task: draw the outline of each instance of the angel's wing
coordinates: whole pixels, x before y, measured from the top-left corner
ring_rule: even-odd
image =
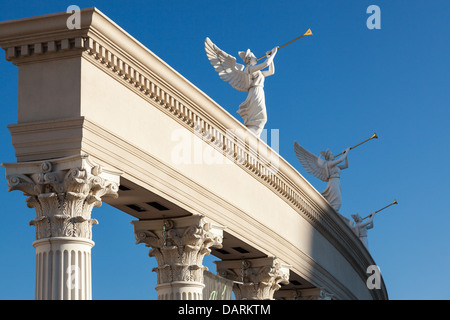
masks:
[[[236,58],[228,54],[219,48],[207,37],[205,40],[205,50],[208,58],[210,62],[216,71],[219,75],[221,79],[227,82],[234,88],[240,91],[244,92],[248,92],[249,88],[249,77],[247,73],[243,71],[244,67],[243,65],[236,63]]]
[[[323,181],[328,181],[328,176],[327,171],[325,167],[321,167],[317,164],[320,162],[323,163],[324,161],[317,156],[311,153],[305,149],[296,142],[294,142],[294,150],[300,162],[307,172],[313,175],[317,178]]]

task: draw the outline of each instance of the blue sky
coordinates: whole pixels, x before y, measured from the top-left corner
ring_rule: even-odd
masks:
[[[450,39],[450,1],[389,0],[239,1],[216,2],[195,0],[187,1],[152,0],[148,1],[1,1],[0,21],[64,11],[71,3],[83,8],[95,6],[232,114],[240,120],[236,110],[246,96],[221,81],[206,58],[203,43],[206,36],[228,53],[237,56],[237,52],[249,48],[259,57],[275,46],[284,44],[311,28],[314,34],[280,50],[275,59],[276,74],[266,80],[265,87],[268,121],[265,128],[279,130],[279,153],[321,192],[325,187],[324,183],[305,172],[296,158],[292,146],[295,140],[313,153],[329,148],[336,153],[369,137],[376,131],[380,138],[351,151],[349,155],[349,169],[341,172],[343,203],[340,212],[347,217],[356,212],[363,216],[396,200],[400,203],[375,216],[375,228],[369,231],[369,249],[382,272],[390,299],[449,299],[450,274],[449,191],[450,171],[445,160],[450,158],[449,102],[450,98]],[[136,245],[130,216],[105,204],[93,210],[93,217],[101,223],[94,227],[95,246],[92,250],[93,299],[156,299],[156,274],[150,270],[157,264],[143,245]],[[26,206],[21,192],[8,193],[5,179],[0,185],[1,216],[0,233],[0,299],[34,299],[35,250],[32,245],[35,229],[27,224],[36,214]],[[16,162],[7,125],[17,123],[17,67],[0,58],[0,144],[0,162]],[[366,25],[368,5],[377,4],[381,10],[381,30],[369,30]],[[214,272],[213,257],[209,257],[204,263]]]

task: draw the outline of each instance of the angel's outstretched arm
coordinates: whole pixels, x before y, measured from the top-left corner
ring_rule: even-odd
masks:
[[[343,165],[340,165],[338,166],[341,170],[349,168],[348,167],[348,157],[345,157],[345,161]]]
[[[271,60],[269,56],[263,63],[261,63],[256,65],[250,66],[247,67],[249,72],[252,73],[259,71],[269,66],[272,61]]]
[[[334,160],[327,161],[329,162],[329,166],[332,167],[337,165],[342,162],[346,159],[346,155],[344,155],[340,156],[338,159]]]
[[[273,72],[272,73],[267,75],[268,76],[272,75],[274,73],[274,69],[273,60],[277,52],[277,48],[273,48],[275,49],[272,49],[271,53],[264,62],[261,63],[253,66],[249,66],[249,72],[252,73],[263,69],[267,67],[271,67],[273,68]],[[266,72],[270,72],[270,68],[269,70]]]
[[[269,68],[268,70],[262,71],[263,76],[267,77],[273,75],[275,72],[274,62],[272,61],[273,62],[269,64]]]
[[[273,56],[276,54],[277,50],[277,48],[274,48],[271,52],[270,56],[272,56],[272,61],[269,65],[269,69],[262,72],[262,74],[266,77],[273,75],[275,72],[275,68],[273,60]]]
[[[348,153],[350,149],[351,148],[347,148],[347,149],[343,151],[343,153],[338,159],[334,160],[333,160],[328,164],[331,166],[335,166],[344,161],[345,159],[345,161],[344,165],[339,166],[340,169],[344,169],[348,168],[348,158],[347,160]]]
[[[365,222],[360,225],[362,227],[366,227],[364,228],[369,229],[373,228],[373,222],[375,213],[372,213],[369,217],[368,221]]]

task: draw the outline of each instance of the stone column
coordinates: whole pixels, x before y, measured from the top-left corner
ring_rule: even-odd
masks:
[[[203,271],[208,269],[202,263],[204,256],[210,254],[212,247],[222,248],[223,227],[206,222],[203,216],[193,215],[169,220],[147,220],[133,221],[136,240],[136,244],[143,243],[152,248],[149,252],[149,256],[156,258],[158,266],[152,270],[157,272],[157,282],[158,300],[201,300],[204,286],[203,279]]]
[[[289,270],[290,266],[282,263],[276,257],[268,257],[266,258],[247,259],[237,260],[225,260],[216,262],[217,266],[217,271],[219,275],[235,282],[233,289],[237,300],[273,300],[274,292],[280,288],[279,283],[289,284]]]
[[[27,198],[27,206],[36,210],[36,218],[29,222],[36,227],[36,240],[32,243],[36,250],[36,266],[35,299],[40,300],[61,299],[66,300],[91,299],[91,249],[94,245],[92,238],[92,226],[99,222],[91,217],[91,212],[94,206],[100,207],[102,203],[102,197],[110,196],[117,197],[120,173],[115,171],[105,169],[93,163],[87,155],[41,161],[2,164],[6,169],[6,175],[9,191],[18,190],[23,191]]]

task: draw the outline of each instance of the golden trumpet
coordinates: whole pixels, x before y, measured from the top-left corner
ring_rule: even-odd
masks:
[[[304,34],[294,39],[283,45],[279,47],[278,46],[278,50],[286,46],[303,37],[303,36],[312,35],[312,32],[309,28]],[[264,58],[265,57],[267,56],[265,55],[261,57],[256,60],[258,61]]]
[[[398,203],[395,199],[392,203],[378,210],[373,213],[369,214],[369,215],[362,219],[363,220],[369,217],[373,214],[377,213],[387,208],[392,205],[397,204],[398,204]]]
[[[364,143],[372,139],[377,139],[378,137],[376,133],[375,133],[368,139],[367,139],[352,147],[350,147],[350,150],[355,148]],[[337,155],[333,157],[336,158],[342,154],[344,153],[342,152]]]

